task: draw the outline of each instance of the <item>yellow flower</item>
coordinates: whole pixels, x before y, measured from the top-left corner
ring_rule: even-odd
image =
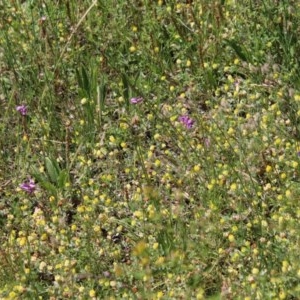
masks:
[[[253,268],[252,270],[252,274],[255,275],[259,274],[259,269],[257,268]]]
[[[230,189],[231,191],[235,191],[237,189],[237,185],[238,184],[235,183],[231,184]]]
[[[279,294],[279,299],[286,299],[286,293],[283,291],[282,290]]]
[[[233,234],[229,234],[228,239],[230,242],[234,242],[235,240],[235,238]]]
[[[272,167],[269,165],[267,165],[266,168],[266,172],[269,173],[272,171]]]
[[[198,164],[194,166],[193,169],[195,172],[199,172],[200,170],[200,165]]]
[[[82,98],[81,101],[81,105],[83,105],[87,103],[87,99],[86,98]]]
[[[93,289],[89,291],[89,296],[91,297],[95,297],[96,294],[95,289],[94,291]]]
[[[131,46],[129,49],[130,52],[132,53],[136,51],[137,50],[135,46]]]
[[[133,250],[133,254],[136,256],[141,256],[139,255],[143,254],[147,247],[147,243],[146,245],[145,241],[139,241],[135,246]]]
[[[158,249],[159,245],[160,244],[156,242],[156,243],[153,244],[153,248],[154,250]],[[300,275],[300,269],[299,271],[299,277]]]
[[[162,265],[165,261],[165,257],[160,256],[156,261],[155,264],[158,265]]]

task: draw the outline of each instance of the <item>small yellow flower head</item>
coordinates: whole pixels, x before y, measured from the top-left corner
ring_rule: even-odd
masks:
[[[154,163],[156,167],[159,167],[161,165],[161,161],[158,159],[156,159]]]
[[[17,299],[17,294],[13,291],[11,292],[10,292],[8,296],[10,297],[7,299]]]
[[[235,132],[235,130],[231,127],[230,127],[227,132],[229,135],[233,135]]]
[[[234,64],[237,65],[240,63],[240,60],[236,58],[234,61]]]
[[[115,282],[117,281],[110,281],[109,284],[111,287],[115,287],[117,283]]]
[[[235,191],[237,189],[237,185],[238,184],[235,183],[231,184],[230,189],[231,191]]]
[[[287,261],[283,261],[282,264],[282,271],[283,273],[287,273],[290,268],[289,267],[289,263]]]
[[[200,170],[200,165],[198,164],[193,167],[194,172],[199,172]]]
[[[87,103],[87,99],[86,98],[82,98],[81,101],[81,105],[85,105]]]
[[[294,99],[296,102],[300,102],[300,94],[295,94],[294,97]]]
[[[120,128],[125,130],[128,129],[129,125],[127,123],[123,122],[121,122],[119,126],[120,126]]]
[[[98,225],[94,225],[93,228],[94,232],[99,233],[101,231],[101,227]]]
[[[286,299],[286,293],[284,291],[280,291],[279,295],[279,299]]]
[[[133,214],[136,218],[141,219],[143,216],[143,212],[138,210],[133,213]]]
[[[152,120],[154,118],[153,114],[149,113],[148,115],[147,113],[147,118],[148,120]]]
[[[272,171],[272,167],[269,165],[267,165],[266,168],[266,172],[269,173]]]
[[[156,133],[154,136],[155,141],[156,140],[160,140],[161,136],[160,134]]]
[[[153,248],[154,250],[158,249],[159,245],[160,244],[156,242],[156,243],[153,244]],[[300,275],[300,269],[299,271],[299,275]],[[300,277],[300,276],[299,276],[299,277]]]
[[[229,234],[228,239],[230,242],[234,242],[235,240],[235,238],[233,234]]]
[[[291,165],[293,168],[297,168],[298,166],[298,162],[296,161],[292,161]]]
[[[279,145],[280,145],[282,141],[281,140],[280,138],[276,138],[275,142],[273,143],[278,146]]]
[[[259,274],[259,269],[257,268],[253,268],[252,270],[252,274],[255,275]]]
[[[201,288],[197,291],[196,298],[197,300],[201,300],[205,299],[204,296],[205,291]]]
[[[155,264],[158,265],[162,265],[165,261],[165,257],[161,256],[156,260]]]
[[[96,296],[96,294],[95,289],[94,291],[93,289],[89,291],[89,296],[92,298]]]
[[[234,232],[237,232],[238,230],[238,228],[235,224],[232,228],[233,233]]]
[[[115,143],[116,142],[116,138],[115,140],[114,136],[110,136],[109,139],[109,140],[111,143]]]
[[[133,254],[136,256],[139,256],[144,253],[147,248],[147,243],[146,245],[145,241],[139,241],[135,246],[133,250]]]
[[[285,194],[287,198],[290,198],[292,194],[290,190],[286,190]]]
[[[135,46],[132,45],[129,49],[130,52],[132,53],[136,51],[137,50]]]

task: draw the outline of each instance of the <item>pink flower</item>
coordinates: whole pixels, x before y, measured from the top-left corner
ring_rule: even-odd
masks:
[[[30,179],[26,181],[20,185],[20,188],[30,194],[32,194],[36,189],[36,185],[32,179]]]
[[[141,97],[133,97],[135,98],[131,98],[130,102],[133,104],[135,104],[139,103],[143,101],[143,98]]]
[[[17,106],[16,109],[22,116],[26,116],[28,111],[27,112],[27,108],[26,105],[19,105],[21,106]]]
[[[179,120],[184,126],[185,124],[185,127],[189,129],[193,127],[194,122],[191,118],[186,115],[182,116],[181,117],[180,115]]]

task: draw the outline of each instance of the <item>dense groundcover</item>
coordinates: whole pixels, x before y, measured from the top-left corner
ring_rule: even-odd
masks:
[[[300,206],[300,72],[299,64],[300,6],[297,1],[251,0],[240,1],[108,0],[52,0],[1,1],[0,6],[0,299],[293,299],[300,299]]]

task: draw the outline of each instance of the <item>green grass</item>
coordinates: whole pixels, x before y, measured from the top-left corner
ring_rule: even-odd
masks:
[[[295,1],[208,1],[132,1],[119,0],[93,1],[3,1],[0,5],[0,118],[0,299],[281,299],[300,299],[300,231],[299,126],[300,110],[299,51],[300,5]],[[30,179],[34,181],[36,189],[30,194],[20,185]],[[24,116],[15,108],[25,104],[28,111]],[[186,126],[180,119],[187,115],[193,126]],[[144,100],[135,104],[130,99],[140,97]]]

